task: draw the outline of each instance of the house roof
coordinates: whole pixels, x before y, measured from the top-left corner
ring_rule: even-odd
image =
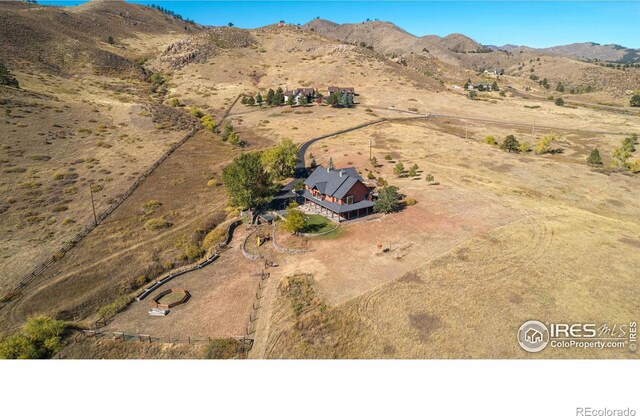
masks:
[[[340,214],[366,208],[373,207],[374,203],[369,200],[363,200],[356,203],[350,204],[341,204],[333,202],[326,200],[321,200],[315,197],[306,189],[303,194],[305,198],[334,212]]]
[[[316,93],[315,92],[314,88],[297,88],[293,90],[290,90],[286,89],[283,93],[283,95],[288,97],[292,96],[296,96],[301,94],[309,96],[309,95],[313,95]]]
[[[354,92],[354,88],[352,87],[342,87],[330,86],[329,88],[328,86],[328,91],[331,95],[331,93],[340,92],[348,92],[352,93]]]
[[[358,181],[362,182],[363,180],[357,172],[355,168],[351,167],[340,169],[328,169],[321,166],[315,169],[309,177],[305,180],[304,184],[311,188],[316,188],[323,194],[341,199]]]
[[[295,90],[296,94],[313,95],[315,92],[314,88],[299,88]]]

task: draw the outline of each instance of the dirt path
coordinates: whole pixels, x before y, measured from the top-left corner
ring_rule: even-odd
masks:
[[[629,134],[628,132],[619,132],[595,130],[586,130],[546,125],[535,125],[513,121],[509,121],[487,118],[472,117],[467,115],[461,114],[433,113],[427,113],[426,115],[419,118],[429,121],[429,118],[438,118],[455,119],[473,121],[477,121],[494,124],[509,126],[514,126],[548,130],[563,131],[587,134],[597,134],[618,135],[623,136]],[[418,113],[405,110],[371,106],[373,108],[417,115],[418,117]],[[390,121],[397,121],[397,119],[384,119]]]
[[[632,108],[621,107],[606,105],[602,104],[590,103],[568,99],[564,99],[565,103],[591,108],[620,113],[630,115],[634,115],[638,113]],[[505,87],[511,92],[521,97],[533,99],[541,101],[548,101],[548,97],[541,96],[527,92],[523,92],[518,90],[511,86]]]

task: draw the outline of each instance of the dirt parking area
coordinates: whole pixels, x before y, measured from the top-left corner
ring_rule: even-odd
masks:
[[[236,242],[218,260],[203,269],[180,276],[158,289],[158,293],[163,289],[180,288],[187,290],[192,296],[187,302],[170,309],[170,313],[164,317],[150,316],[147,311],[154,306],[152,301],[153,295],[140,302],[135,302],[125,311],[117,315],[106,330],[137,334],[141,333],[163,338],[173,337],[184,339],[188,337],[196,338],[240,336],[244,335],[259,278],[250,276],[259,268],[244,258],[239,248],[240,242]]]

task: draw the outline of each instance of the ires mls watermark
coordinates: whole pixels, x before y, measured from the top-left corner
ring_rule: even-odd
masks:
[[[611,326],[607,324],[583,323],[543,323],[534,319],[521,324],[517,334],[517,341],[524,350],[532,353],[539,352],[547,347],[558,348],[605,349],[613,348],[620,349],[627,348],[634,353],[637,348],[637,323],[633,321],[627,324],[615,324]]]

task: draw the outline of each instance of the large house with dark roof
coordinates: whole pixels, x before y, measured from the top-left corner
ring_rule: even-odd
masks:
[[[340,169],[317,167],[304,182],[304,190],[303,194],[305,207],[337,221],[347,220],[373,213],[372,189],[365,184],[354,167]]]
[[[329,87],[328,88],[328,94],[329,96],[335,93],[355,94],[355,91],[353,87],[343,87],[331,86]]]
[[[299,104],[300,99],[303,95],[307,98],[307,102],[312,102],[315,96],[315,92],[314,88],[298,88],[293,90],[289,90],[287,86],[283,94],[285,103],[290,103],[290,100],[294,100],[295,104]]]

